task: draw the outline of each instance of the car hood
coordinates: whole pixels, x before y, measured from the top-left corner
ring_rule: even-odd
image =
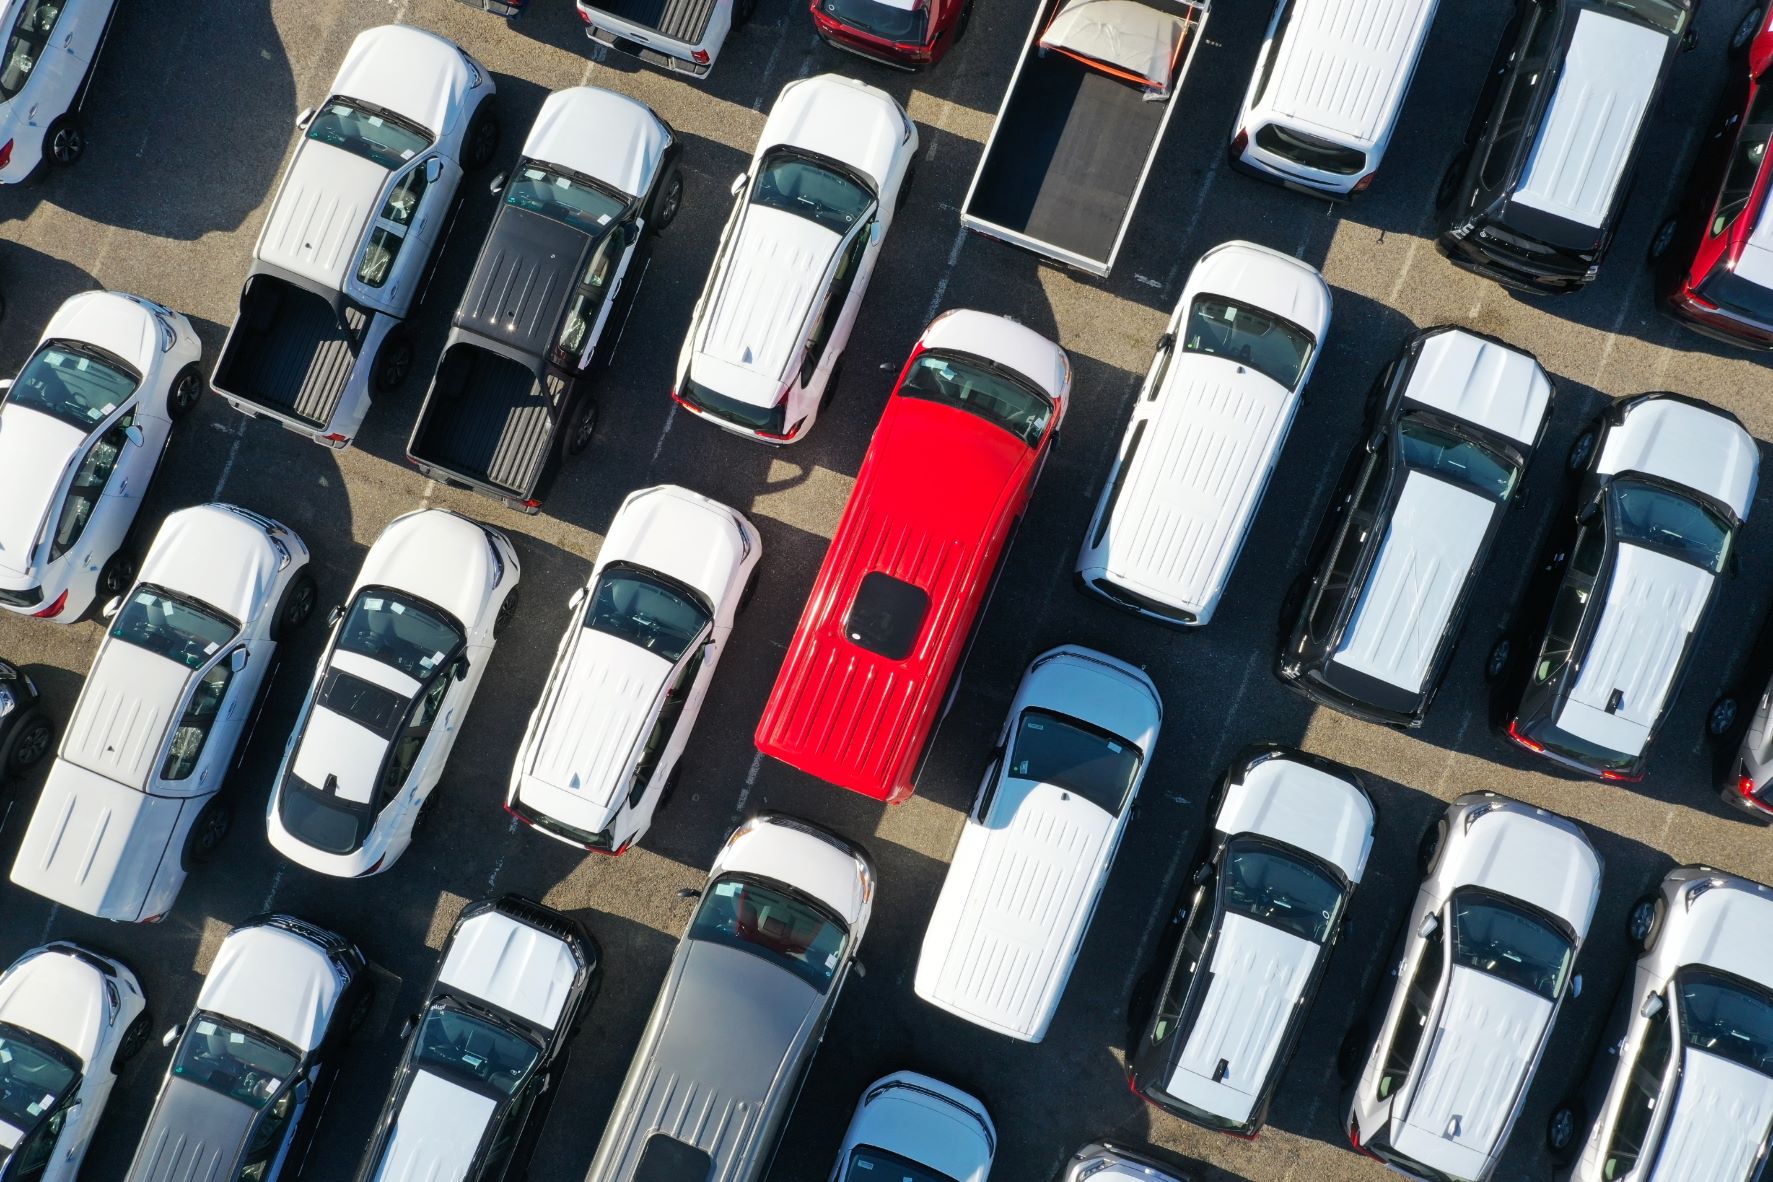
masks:
[[[759,140],[758,155],[779,144],[793,145],[848,164],[872,179],[877,195],[911,132],[911,125],[896,102],[886,92],[857,81],[829,74],[790,81],[776,97]]]
[[[250,1106],[187,1080],[169,1076],[164,1084],[129,1171],[125,1182],[234,1182],[234,1165],[243,1149],[257,1111]]]
[[[469,1176],[469,1167],[497,1105],[492,1098],[473,1092],[432,1073],[420,1070],[412,1077],[378,1168],[369,1182],[461,1182]]]
[[[65,952],[51,950],[32,955],[0,978],[0,1021],[36,1033],[75,1053],[89,1069],[106,1026],[107,1003],[103,976],[96,968]]]
[[[244,625],[258,617],[287,555],[271,542],[262,526],[223,505],[209,504],[183,510],[167,517],[153,541],[138,580],[188,595],[223,611]]]
[[[860,1107],[845,1139],[846,1146],[871,1145],[928,1167],[954,1182],[985,1182],[993,1157],[993,1132],[974,1098],[929,1078],[902,1073]]]
[[[38,576],[33,564],[34,548],[46,516],[58,497],[66,470],[88,438],[86,434],[75,427],[36,410],[14,405],[0,405],[0,578],[34,581]]]
[[[1684,1182],[1700,1178],[1720,1182],[1746,1182],[1759,1159],[1762,1139],[1773,1117],[1773,1078],[1712,1053],[1687,1049],[1682,1062],[1675,1105],[1663,1130],[1661,1148],[1646,1182]]]
[[[323,949],[283,928],[254,923],[234,930],[225,938],[200,990],[196,1008],[248,1024],[276,1037],[304,1054],[316,1048],[324,1036],[344,986]]]
[[[445,38],[408,25],[386,25],[364,31],[351,43],[331,93],[361,100],[421,123],[435,138],[442,135],[476,81],[477,70],[462,50]]]
[[[358,248],[371,215],[379,205],[391,173],[378,164],[321,141],[303,139],[281,185],[260,238],[254,257],[305,279],[329,291],[342,290],[355,264]]]
[[[1519,899],[1552,914],[1571,926],[1579,951],[1595,912],[1602,875],[1602,863],[1596,851],[1574,824],[1542,811],[1527,811],[1529,806],[1497,806],[1469,818],[1462,840],[1449,842],[1437,876],[1447,883],[1483,887],[1508,897]]]
[[[1264,760],[1248,770],[1239,783],[1229,784],[1214,825],[1225,834],[1254,833],[1310,853],[1337,867],[1352,884],[1360,881],[1371,850],[1376,819],[1373,805],[1365,795],[1343,779],[1282,755]]]
[[[147,893],[169,849],[183,803],[177,799],[146,795],[59,758],[53,764],[18,851],[10,877],[14,883],[55,902],[101,918],[132,922],[141,919]]]
[[[390,523],[371,547],[356,582],[356,589],[376,584],[408,592],[450,612],[460,626],[472,632],[487,607],[496,576],[491,540],[477,523],[445,510],[430,509],[409,513]]]
[[[590,831],[602,830],[620,807],[629,786],[628,763],[673,664],[642,647],[575,623],[582,630],[572,656],[561,674],[536,737],[520,796],[562,821]]]
[[[632,198],[648,193],[671,138],[668,128],[648,106],[634,98],[601,88],[582,86],[551,93],[543,104],[523,147],[522,157],[561,166],[603,182]]]
[[[747,540],[754,549],[757,539],[749,538],[737,512],[687,489],[666,485],[642,490],[630,495],[613,521],[599,554],[599,571],[611,560],[619,558],[665,574],[701,592],[717,610],[746,554]]]
[[[93,344],[126,361],[143,377],[149,374],[162,354],[162,326],[156,315],[136,299],[118,292],[98,291],[79,294],[63,303],[44,330],[44,338],[70,339]]]
[[[1607,431],[1603,448],[1596,461],[1596,469],[1602,476],[1631,471],[1646,473],[1700,491],[1730,507],[1737,517],[1746,520],[1753,502],[1758,481],[1759,453],[1754,439],[1741,424],[1726,412],[1668,397],[1650,397],[1629,406],[1622,423]]]
[[[1432,332],[1424,341],[1417,356],[1405,394],[1409,400],[1505,436],[1527,449],[1538,439],[1552,400],[1552,386],[1544,370],[1530,354],[1454,327]]]
[[[559,937],[492,909],[468,919],[456,930],[438,974],[439,983],[452,991],[479,999],[551,1031],[557,1026],[580,972],[571,947]]]
[[[59,752],[61,759],[131,788],[144,790],[158,770],[159,756],[173,718],[177,715],[192,671],[184,665],[126,641],[108,638],[103,644],[64,733]]]

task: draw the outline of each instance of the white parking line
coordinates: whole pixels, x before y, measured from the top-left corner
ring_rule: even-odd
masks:
[[[1214,182],[1225,159],[1225,154],[1216,152],[1196,192],[1194,206],[1185,223],[1181,237],[1182,257],[1186,257],[1188,244],[1192,238],[1204,208],[1206,197]],[[1172,270],[1172,281],[1176,271]],[[1176,266],[1180,267],[1180,257]]]
[[[744,785],[737,799],[733,813],[733,819],[738,819],[742,814],[747,804],[752,790],[759,776],[764,759],[764,754],[760,751],[756,751],[745,778]]]
[[[288,864],[285,860],[279,858],[270,886],[258,908],[259,913],[269,913],[283,882]]]
[[[1423,240],[1420,236],[1412,238],[1404,259],[1398,271],[1397,276],[1386,300],[1387,306],[1396,307],[1408,274]]]
[[[967,232],[965,226],[958,227],[943,273],[939,278],[923,319],[925,326],[932,320],[944,297],[953,271],[966,239]]]
[[[46,943],[59,915],[59,904],[52,904],[49,914],[36,942],[39,945]]]
[[[222,470],[212,493],[211,500],[219,500],[235,464],[244,437],[247,420],[242,416],[234,433],[234,437]]]
[[[505,853],[501,853],[488,876],[487,881],[487,893],[492,893],[505,863],[506,857]],[[507,833],[507,839],[502,845],[502,849],[508,851],[511,845],[511,839],[517,835],[520,823],[514,816],[508,824]]]

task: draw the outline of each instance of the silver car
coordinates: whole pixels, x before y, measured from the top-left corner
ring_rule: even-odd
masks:
[[[1106,1142],[1088,1144],[1072,1156],[1058,1182],[1168,1182],[1193,1182],[1193,1175],[1177,1172],[1173,1167]]]

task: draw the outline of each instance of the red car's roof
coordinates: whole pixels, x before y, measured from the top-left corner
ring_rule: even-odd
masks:
[[[895,392],[884,413],[756,731],[757,746],[765,753],[832,783],[881,799],[902,799],[911,792],[910,777],[1001,553],[1010,520],[1026,501],[1040,451],[994,423],[957,408]],[[864,576],[876,570],[917,586],[930,596],[929,612],[908,656],[896,662],[854,643],[845,635],[844,620]]]

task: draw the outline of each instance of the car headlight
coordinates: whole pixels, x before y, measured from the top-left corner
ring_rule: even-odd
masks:
[[[4,718],[13,712],[17,704],[16,698],[9,684],[0,683],[0,718]]]

